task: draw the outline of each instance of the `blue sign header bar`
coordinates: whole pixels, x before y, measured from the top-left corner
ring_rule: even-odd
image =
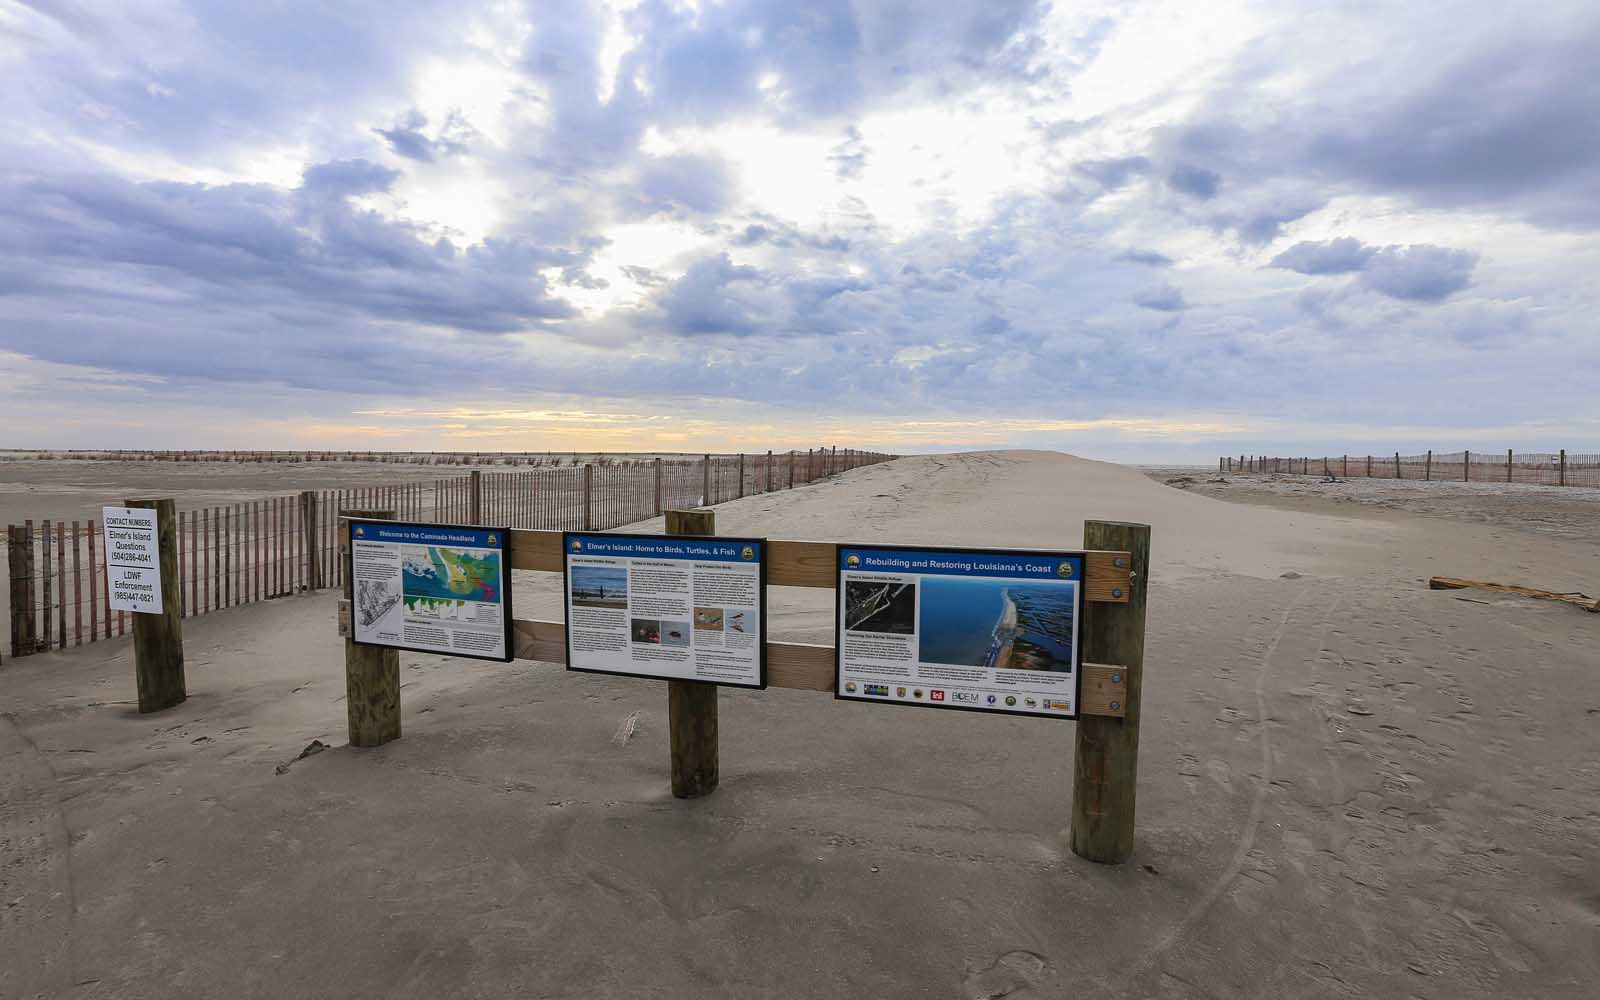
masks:
[[[761,542],[736,539],[700,539],[671,536],[596,534],[569,533],[566,537],[567,556],[598,556],[624,558],[664,559],[759,564],[763,558]]]
[[[504,531],[493,529],[451,527],[423,524],[360,522],[353,522],[351,530],[354,541],[365,541],[427,545],[459,546],[496,549],[503,548],[506,540]]]
[[[1082,555],[1022,554],[999,552],[923,549],[885,549],[840,547],[839,552],[839,569],[843,571],[1025,579],[1044,581],[1082,580],[1084,564]]]

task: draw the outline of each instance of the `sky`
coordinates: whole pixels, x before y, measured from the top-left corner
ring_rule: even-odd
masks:
[[[1030,0],[698,0],[260,4],[166,0],[0,0],[0,447],[749,450],[834,444],[902,452],[1040,446],[1117,460],[1214,462],[1219,455],[1482,449],[1600,451],[1600,60],[1600,4],[1427,1],[1041,3]]]

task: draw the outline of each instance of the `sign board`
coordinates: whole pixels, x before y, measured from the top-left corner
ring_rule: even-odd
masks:
[[[765,625],[765,540],[717,537],[568,533],[564,537],[568,670],[759,688],[766,687]]]
[[[509,529],[362,520],[350,520],[353,641],[359,644],[508,662],[512,657],[511,626],[512,621],[507,552]]]
[[[1079,647],[1084,561],[1083,553],[842,545],[838,547],[835,697],[841,699],[1068,719],[1077,717],[1080,684]]]
[[[102,509],[102,526],[107,565],[107,594],[111,610],[150,614],[163,614],[157,511],[152,509],[107,506]]]

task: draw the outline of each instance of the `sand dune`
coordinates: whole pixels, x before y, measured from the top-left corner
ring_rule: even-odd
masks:
[[[342,656],[328,593],[284,600],[186,622],[191,701],[167,713],[134,715],[131,653],[121,641],[28,658],[0,669],[0,996],[263,996],[1059,997],[1064,996],[1588,996],[1600,971],[1600,617],[1537,601],[1425,590],[1434,572],[1594,591],[1598,552],[1589,543],[1390,511],[1344,516],[1232,503],[1167,488],[1132,470],[1050,453],[1008,452],[913,458],[717,508],[719,532],[820,539],[1075,547],[1086,516],[1152,523],[1153,555],[1137,852],[1128,866],[1088,865],[1065,847],[1074,731],[1069,723],[878,709],[793,691],[722,693],[722,787],[706,801],[679,803],[668,795],[665,696],[662,684],[402,654],[405,738],[373,752],[343,748]],[[831,641],[831,613],[824,593],[776,591],[772,637]],[[557,617],[556,581],[529,576],[516,584],[521,617]],[[314,737],[335,746],[277,773]]]

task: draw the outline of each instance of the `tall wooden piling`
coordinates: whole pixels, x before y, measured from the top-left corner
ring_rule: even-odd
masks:
[[[157,543],[162,609],[160,613],[136,613],[132,615],[138,702],[139,713],[149,713],[174,706],[186,700],[186,683],[183,648],[181,583],[177,553],[177,519],[174,499],[130,500],[124,503],[128,508],[155,509],[157,521]]]
[[[1149,525],[1104,521],[1085,521],[1084,549],[1126,551],[1131,554],[1131,578],[1128,604],[1096,603],[1086,605],[1081,642],[1082,661],[1119,666],[1125,670],[1124,718],[1081,715],[1077,722],[1071,829],[1070,837],[1073,853],[1097,863],[1120,864],[1133,855],[1139,739],[1150,536]]]
[[[359,747],[375,747],[401,737],[399,652],[391,648],[358,645],[347,635],[345,644],[347,722],[349,745]],[[351,602],[353,593],[352,552],[349,518],[394,519],[393,510],[342,511],[340,522],[340,537],[343,550],[345,599]]]
[[[678,798],[695,798],[710,794],[719,783],[718,686],[709,683],[671,680],[668,684],[668,701],[671,756],[671,793]],[[715,534],[715,514],[710,509],[667,510],[665,531],[666,535],[692,535],[709,536]]]

